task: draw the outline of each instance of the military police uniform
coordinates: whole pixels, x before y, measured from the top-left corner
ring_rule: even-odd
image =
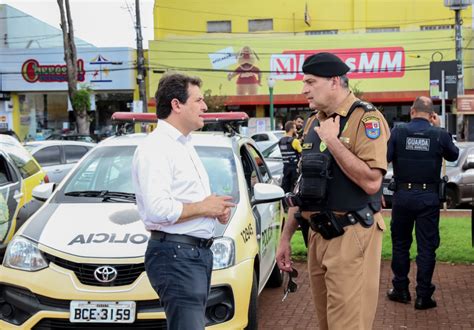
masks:
[[[300,168],[302,175],[298,183],[301,216],[310,223],[308,254],[308,265],[311,287],[319,323],[320,329],[371,329],[375,316],[378,294],[382,240],[385,225],[380,213],[381,205],[381,190],[376,195],[370,196],[359,186],[346,176],[314,129],[321,122],[328,118],[323,111],[319,111],[306,123]],[[387,166],[386,154],[388,137],[390,133],[387,123],[382,114],[371,105],[357,99],[353,94],[349,93],[333,114],[340,115],[340,124],[339,139],[348,150],[373,169],[379,169],[385,174]],[[341,76],[350,69],[334,55],[323,56],[323,60],[329,60],[330,64],[321,71],[314,72],[303,67],[303,72],[324,77]]]
[[[393,247],[392,252],[393,289],[388,293],[390,299],[406,303],[410,301],[408,272],[410,268],[410,256],[409,251],[412,241],[412,232],[415,225],[418,253],[416,258],[417,268],[417,285],[416,289],[417,301],[414,307],[420,309],[435,307],[436,303],[431,297],[435,289],[431,281],[435,265],[435,251],[440,244],[439,229],[440,203],[439,193],[441,164],[443,157],[449,161],[455,161],[458,157],[459,149],[453,144],[451,135],[439,127],[432,127],[429,121],[423,118],[413,118],[410,123],[395,127],[389,140],[387,157],[389,162],[393,161],[395,185],[395,191],[392,202],[392,212],[391,231]]]

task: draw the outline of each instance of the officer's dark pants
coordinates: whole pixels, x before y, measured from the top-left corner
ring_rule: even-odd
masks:
[[[283,171],[283,175],[281,187],[284,191],[285,193],[288,192],[292,192],[293,190],[294,185],[297,179],[297,165],[295,164],[284,164]]]
[[[401,190],[394,193],[392,208],[391,235],[393,245],[392,250],[392,263],[391,265],[394,276],[392,282],[395,289],[400,290],[408,289],[409,282],[408,275],[410,268],[410,257],[409,250],[413,239],[412,236],[413,227],[415,226],[416,239],[417,243],[417,254],[416,261],[418,270],[416,278],[417,282],[416,293],[418,297],[431,297],[436,287],[431,282],[435,266],[436,250],[439,246],[440,242],[439,229],[440,206],[437,192],[405,191]]]
[[[193,245],[166,241],[150,240],[145,255],[145,266],[148,277],[152,286],[158,294],[164,307],[167,320],[167,328],[175,330],[180,329],[205,329],[205,309],[209,292],[213,259],[212,251],[208,248],[200,248]]]

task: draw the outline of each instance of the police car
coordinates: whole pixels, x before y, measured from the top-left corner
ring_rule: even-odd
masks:
[[[149,236],[137,212],[131,179],[131,165],[135,147],[146,137],[145,132],[112,137],[102,142],[82,159],[57,188],[51,183],[37,187],[34,192],[34,198],[48,200],[25,224],[10,242],[0,270],[0,329],[80,329],[94,328],[166,329],[164,310],[146,275],[143,258]],[[283,218],[280,199],[284,196],[282,189],[273,183],[273,179],[253,140],[238,135],[221,132],[193,132],[193,142],[209,174],[212,192],[231,196],[236,204],[228,224],[218,225],[212,249],[214,256],[211,290],[206,310],[207,326],[211,329],[228,329],[257,328],[257,297],[266,285],[281,286],[282,277],[274,261]]]

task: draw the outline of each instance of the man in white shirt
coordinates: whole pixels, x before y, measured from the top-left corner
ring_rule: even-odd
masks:
[[[227,223],[233,203],[230,196],[218,196],[211,194],[208,175],[194,148],[190,132],[203,127],[204,123],[200,115],[208,109],[200,89],[201,79],[173,73],[161,77],[155,97],[158,121],[157,128],[138,146],[133,159],[132,176],[139,213],[147,229],[152,231],[145,256],[145,266],[150,283],[158,294],[165,310],[168,329],[205,329],[205,309],[209,292],[213,258],[210,248],[216,222]]]

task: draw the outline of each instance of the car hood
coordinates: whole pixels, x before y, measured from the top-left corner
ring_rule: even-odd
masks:
[[[27,237],[41,245],[75,256],[91,258],[126,258],[143,257],[145,252],[150,234],[145,228],[135,205],[130,203],[99,203],[95,204],[67,203],[56,204],[51,202],[38,211],[22,230],[21,235]],[[216,228],[216,236],[221,236],[226,227],[219,224]]]

